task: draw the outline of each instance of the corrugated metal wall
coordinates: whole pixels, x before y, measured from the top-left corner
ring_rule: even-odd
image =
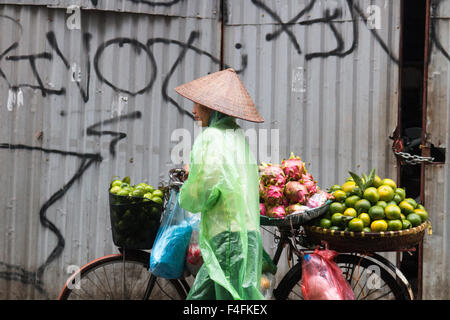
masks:
[[[449,111],[450,103],[450,3],[443,1],[432,1],[430,28],[430,43],[429,50],[427,107],[426,122],[427,142],[439,148],[446,148],[446,164],[425,165],[425,204],[429,212],[433,231],[432,235],[425,238],[424,245],[423,295],[424,299],[450,299],[450,257],[448,253],[450,241],[450,222],[448,218],[450,208],[449,204],[450,188],[450,169],[448,163],[449,156],[448,149],[449,141],[450,115]]]
[[[64,8],[73,1],[0,1],[0,104],[0,213],[0,298],[55,298],[67,277],[65,269],[69,264],[81,265],[95,258],[114,252],[110,231],[106,186],[113,175],[121,175],[154,183],[167,179],[166,173],[172,166],[170,154],[177,141],[170,141],[171,134],[177,127],[194,131],[192,119],[181,110],[191,110],[191,104],[173,93],[175,86],[220,68],[221,42],[220,1],[200,0],[167,1],[164,5],[155,5],[153,1],[81,1],[81,29],[68,29],[75,23],[73,14]],[[379,175],[395,177],[395,162],[388,137],[396,127],[398,91],[398,65],[400,29],[400,2],[383,0],[363,1],[249,1],[227,0],[223,54],[225,64],[237,70],[266,121],[262,126],[239,122],[246,128],[267,128],[268,149],[279,144],[276,155],[287,157],[292,150],[309,164],[309,169],[323,187],[343,182],[349,169],[363,173],[376,166]],[[380,8],[381,29],[372,28],[366,17],[370,4]],[[264,242],[269,251],[274,244],[269,233],[265,233]],[[266,160],[270,150],[259,149],[258,160]],[[270,138],[270,129],[278,129],[278,137]],[[280,269],[280,276],[288,269],[284,260]]]
[[[395,162],[388,138],[394,130],[397,122],[400,22],[400,1],[249,1],[229,0],[228,19],[224,33],[225,43],[225,61],[233,65],[239,64],[239,53],[248,55],[248,62],[241,76],[256,104],[262,112],[265,123],[257,126],[268,130],[267,136],[270,141],[270,129],[279,129],[279,156],[288,158],[291,151],[299,155],[309,165],[308,169],[323,187],[344,182],[349,170],[367,174],[373,167],[381,177],[396,177]],[[372,29],[366,18],[369,5],[379,6],[381,20],[380,29]],[[275,250],[275,246],[269,233],[264,231],[265,247]],[[282,277],[288,267],[286,260],[282,260],[281,271],[276,277]],[[263,159],[271,150],[258,150]]]
[[[181,1],[170,6],[134,6],[132,12],[81,10],[81,28],[70,30],[66,22],[74,13],[44,6],[0,5],[1,52],[0,95],[0,161],[1,165],[0,220],[0,298],[56,298],[68,274],[64,271],[68,265],[82,265],[95,258],[118,251],[112,245],[106,187],[112,177],[130,175],[133,181],[146,181],[154,184],[167,179],[167,172],[173,165],[170,161],[171,150],[178,141],[171,142],[171,133],[178,128],[186,128],[193,133],[194,124],[190,116],[181,113],[185,106],[190,112],[192,105],[180,98],[172,89],[177,85],[220,69],[220,38],[217,2],[209,0],[196,1]],[[156,14],[136,14],[141,7]]]

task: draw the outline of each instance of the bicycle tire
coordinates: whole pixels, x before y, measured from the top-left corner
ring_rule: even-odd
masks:
[[[104,299],[113,300],[163,300],[167,298],[175,300],[185,300],[188,290],[188,284],[179,279],[168,279],[158,278],[151,274],[148,269],[149,261],[149,254],[144,251],[136,253],[126,253],[125,257],[121,254],[114,254],[102,257],[92,261],[85,265],[69,277],[64,286],[57,300],[70,300],[74,299],[83,300],[100,300]],[[125,287],[120,283],[124,273],[120,274],[120,270],[125,270],[125,275],[128,275]],[[130,287],[127,283],[136,274],[140,275],[134,278],[134,284]],[[140,290],[135,292],[135,288],[139,281]],[[115,270],[119,270],[118,277]],[[132,272],[136,269],[136,273]]]
[[[368,256],[366,257],[353,254],[339,254],[334,261],[338,264],[347,280],[350,284],[355,294],[355,299],[362,300],[370,300],[367,298],[380,289],[379,295],[370,297],[379,298],[374,300],[385,298],[390,298],[394,300],[413,300],[411,288],[405,277],[401,274],[400,270],[396,268],[387,260],[378,255]],[[279,285],[274,291],[274,297],[278,300],[287,300],[295,298],[302,299],[300,282],[302,275],[302,263],[299,262],[291,268],[281,280]],[[368,292],[364,294],[364,287],[365,289],[374,272],[373,271],[379,270],[379,278],[384,282],[383,286],[379,285],[373,290],[368,286]],[[360,278],[367,269],[373,272],[366,278],[366,282],[360,281]],[[363,271],[359,275],[355,284],[354,272],[356,268],[358,273],[363,267]],[[355,289],[357,286],[360,290],[357,293]],[[350,269],[353,272],[349,273]]]

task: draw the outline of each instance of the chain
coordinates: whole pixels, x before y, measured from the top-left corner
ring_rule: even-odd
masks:
[[[423,162],[427,162],[431,163],[435,160],[434,159],[433,157],[424,157],[416,155],[412,155],[408,153],[404,152],[398,152],[394,150],[394,154],[403,158],[406,163],[411,165],[415,165],[420,164]]]

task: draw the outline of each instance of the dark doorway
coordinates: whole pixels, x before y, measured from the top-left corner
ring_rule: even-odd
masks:
[[[402,33],[401,82],[401,98],[399,120],[399,126],[401,134],[403,146],[403,151],[412,155],[421,155],[422,131],[422,117],[424,70],[426,15],[426,0],[403,0],[403,6]],[[405,188],[407,196],[414,199],[420,204],[421,165],[415,164],[409,164],[401,160],[400,173],[400,181],[401,187]],[[415,297],[417,297],[418,289],[418,274],[420,262],[418,252],[419,248],[414,252],[408,252],[402,253],[400,268],[411,284]]]

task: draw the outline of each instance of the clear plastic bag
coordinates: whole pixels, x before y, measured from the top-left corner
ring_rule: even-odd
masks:
[[[201,253],[201,252],[198,241],[198,230],[194,229],[192,233],[191,239],[189,245],[186,257],[186,267],[191,274],[195,277],[203,263],[203,259]]]
[[[326,249],[322,250],[316,249],[314,253],[305,255],[303,260],[302,269],[302,276],[301,283],[302,293],[305,300],[354,300],[354,294],[349,284],[344,277],[341,270],[333,260],[337,254],[337,252]]]
[[[273,292],[275,285],[275,278],[274,274],[270,273],[271,272],[261,273],[261,286],[260,290],[263,295],[265,300],[272,300],[273,298]]]
[[[193,220],[189,213],[179,206],[178,199],[179,192],[172,190],[168,203],[151,252],[150,259],[150,264],[149,268],[151,273],[158,277],[170,279],[182,278],[184,270],[185,258],[187,250],[191,237]]]

